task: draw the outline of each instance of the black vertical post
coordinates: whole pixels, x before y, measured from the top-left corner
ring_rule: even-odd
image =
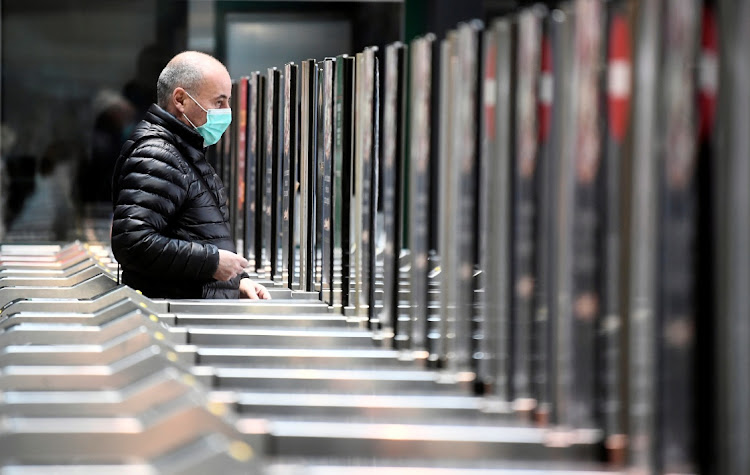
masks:
[[[285,282],[289,289],[294,289],[298,283],[296,271],[295,226],[297,222],[297,213],[296,200],[299,178],[297,174],[299,153],[298,152],[299,110],[297,83],[298,79],[298,67],[293,63],[289,63],[285,65],[284,80],[284,114],[283,147],[283,198],[282,223],[283,255],[282,274],[287,278]]]
[[[327,58],[322,64],[321,75],[322,102],[321,113],[322,120],[319,126],[322,130],[322,138],[321,142],[322,152],[320,159],[322,172],[321,189],[321,219],[322,223],[321,234],[321,299],[333,306],[333,272],[334,268],[333,255],[333,195],[334,191],[333,172],[333,98],[335,59]]]
[[[399,280],[399,260],[401,249],[401,211],[402,189],[401,183],[404,154],[404,144],[403,139],[406,96],[405,91],[405,56],[406,48],[401,42],[386,46],[384,72],[385,70],[383,141],[383,203],[384,223],[386,239],[383,271],[384,291],[383,308],[379,318],[384,332],[393,331],[398,322]]]
[[[267,250],[264,244],[264,208],[266,200],[264,191],[265,187],[265,154],[263,145],[264,141],[265,119],[266,112],[265,108],[266,98],[266,78],[258,72],[254,72],[253,76],[257,85],[255,92],[256,111],[256,124],[254,132],[255,140],[255,174],[254,178],[255,190],[255,262],[256,272],[265,276],[265,261],[267,258]]]
[[[336,58],[337,64],[335,72],[334,103],[334,166],[335,172],[334,197],[334,249],[340,249],[341,257],[341,263],[340,267],[341,279],[340,285],[341,297],[339,302],[344,309],[351,304],[349,297],[351,285],[351,219],[353,208],[352,197],[353,161],[353,142],[354,58],[344,55]]]

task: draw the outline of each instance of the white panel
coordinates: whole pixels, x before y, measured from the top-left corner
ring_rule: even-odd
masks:
[[[238,14],[227,16],[227,59],[226,64],[232,77],[237,78],[257,70],[264,71],[271,67],[282,68],[285,63],[292,61],[299,65],[302,60],[312,58],[319,60],[344,53],[351,54],[351,27],[349,21],[338,19],[317,19],[307,16],[280,14]]]

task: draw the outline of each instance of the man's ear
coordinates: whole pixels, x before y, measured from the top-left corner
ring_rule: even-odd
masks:
[[[173,90],[172,97],[172,102],[177,111],[181,114],[185,112],[185,100],[187,99],[187,95],[182,87],[178,87]]]

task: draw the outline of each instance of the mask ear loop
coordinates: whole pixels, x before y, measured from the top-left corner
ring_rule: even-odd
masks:
[[[183,113],[183,115],[194,128],[197,129],[197,128],[187,116]]]
[[[186,90],[183,89],[188,96],[205,112],[208,114],[208,111],[204,108],[202,106],[198,101],[194,99],[190,93]],[[197,129],[197,128],[187,116],[184,112],[183,115],[194,128]]]
[[[204,112],[208,113],[208,110],[204,108],[203,107],[198,101],[194,99],[192,95],[186,90],[185,89],[185,93],[201,108]]]

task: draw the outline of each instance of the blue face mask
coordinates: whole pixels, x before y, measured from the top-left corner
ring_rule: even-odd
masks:
[[[204,139],[204,146],[210,146],[217,143],[231,122],[231,108],[213,109],[206,110],[186,91],[185,91],[190,98],[207,114],[207,121],[203,126],[196,127],[183,112],[183,115]]]

